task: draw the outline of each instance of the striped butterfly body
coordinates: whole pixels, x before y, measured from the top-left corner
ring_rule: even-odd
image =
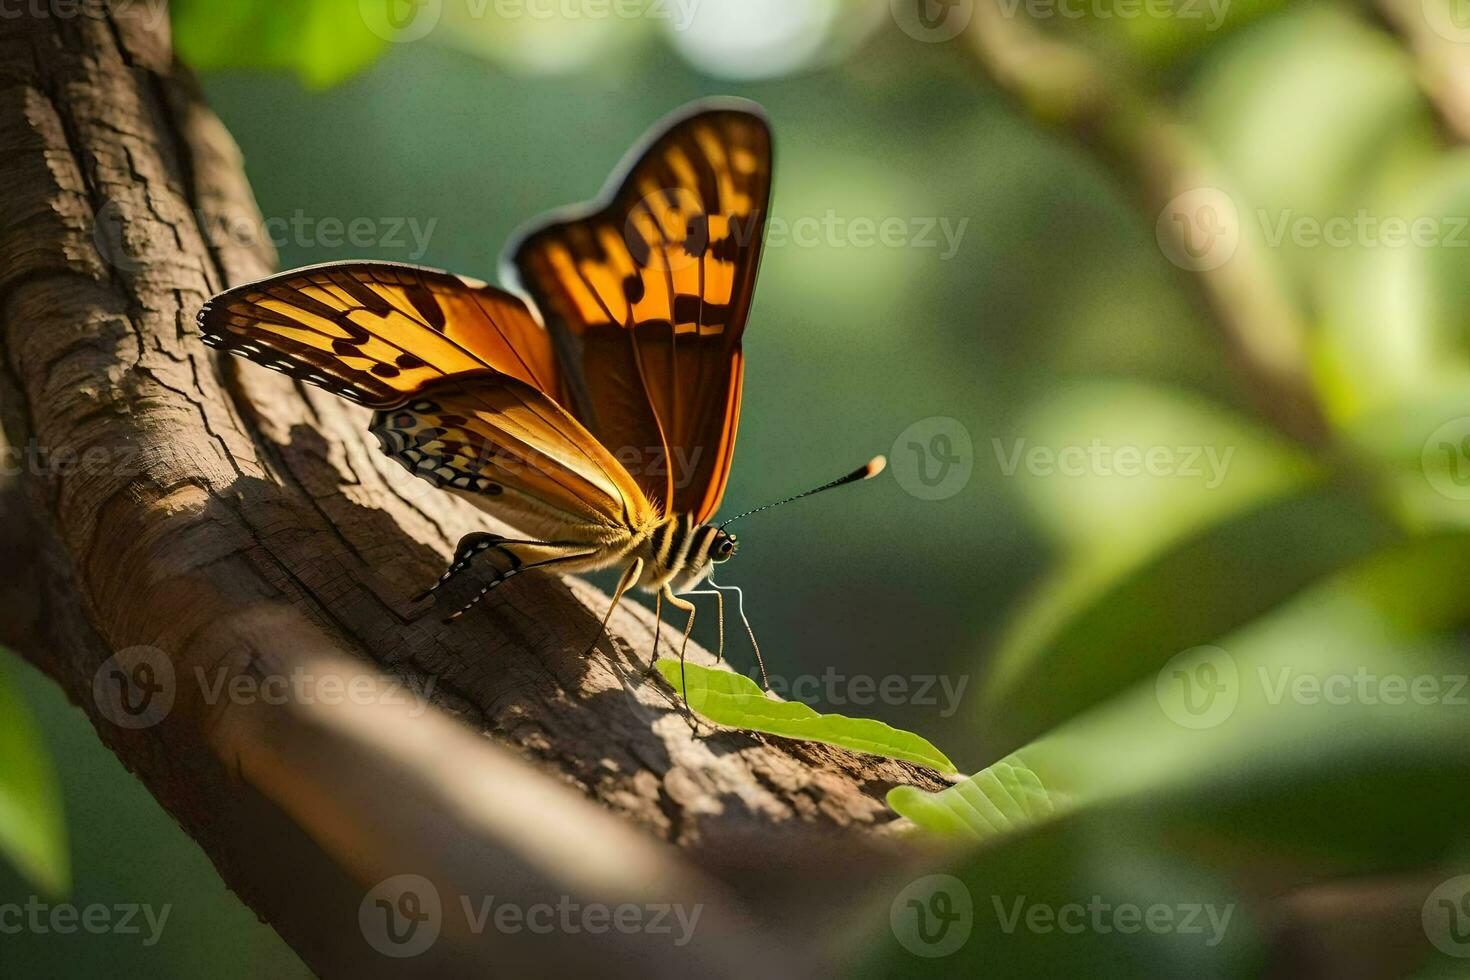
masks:
[[[736,437],[743,370],[741,340],[753,293],[770,195],[771,137],[764,115],[751,103],[723,100],[686,111],[660,127],[632,155],[597,203],[559,212],[532,224],[507,250],[506,271],[536,305],[480,281],[412,265],[352,261],[305,268],[225,291],[205,304],[197,319],[204,342],[376,410],[370,427],[385,453],[414,474],[508,521],[523,537],[470,533],[460,544],[449,569],[425,597],[472,567],[485,587],[455,618],[497,584],[531,568],[565,572],[622,569],[609,617],[626,590],[636,585],[688,612],[687,642],[695,607],[680,597],[736,552],[736,538],[709,523],[725,492]]]

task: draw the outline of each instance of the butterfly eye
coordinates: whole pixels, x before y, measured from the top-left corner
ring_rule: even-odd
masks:
[[[717,542],[713,549],[712,559],[716,562],[723,562],[729,560],[735,552],[736,546],[734,539],[730,537],[724,537]]]

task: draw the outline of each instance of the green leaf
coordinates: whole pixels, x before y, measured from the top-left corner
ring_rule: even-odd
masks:
[[[181,58],[197,70],[244,68],[293,71],[307,87],[320,88],[336,84],[371,65],[387,50],[389,33],[386,23],[377,25],[378,33],[367,23],[360,0],[231,0],[227,4],[208,0],[173,0],[171,13],[175,46]]]
[[[957,772],[955,765],[926,739],[871,719],[855,719],[840,715],[823,715],[801,702],[780,701],[766,695],[751,679],[730,671],[685,664],[689,690],[685,691],[681,682],[681,665],[677,661],[661,660],[656,665],[667,681],[684,697],[692,710],[718,724],[844,747],[857,751],[904,760],[947,772]]]
[[[1110,568],[1101,577],[1088,569],[1058,580],[1037,596],[1002,643],[988,687],[985,720],[1005,747],[1017,747],[1154,673],[1172,657],[1213,640],[1269,611],[1307,586],[1397,539],[1400,532],[1362,494],[1335,485],[1316,485],[1284,495],[1222,521],[1177,543],[1120,577]]]
[[[59,788],[39,734],[8,673],[0,667],[0,775],[0,853],[4,854],[26,878],[52,896],[63,896],[69,888],[70,870]]]
[[[933,793],[909,786],[896,787],[888,793],[887,801],[890,807],[925,830],[944,835],[980,841],[1007,835],[1046,819],[1064,810],[1068,803],[1065,795],[1048,789],[1036,772],[1016,754],[997,762],[955,786]]]

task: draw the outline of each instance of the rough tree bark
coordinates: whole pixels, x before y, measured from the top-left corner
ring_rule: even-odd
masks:
[[[881,847],[885,791],[900,782],[938,788],[941,776],[903,763],[735,730],[694,738],[665,687],[644,680],[651,617],[627,604],[612,620],[612,638],[584,657],[607,598],[583,582],[528,576],[505,586],[457,626],[411,613],[408,597],[438,574],[461,533],[490,525],[481,514],[414,481],[368,445],[362,411],[249,365],[221,362],[195,339],[194,312],[216,290],[272,271],[268,250],[205,230],[260,227],[234,144],[173,61],[165,27],[142,5],[96,17],[83,5],[72,17],[28,15],[0,23],[0,397],[7,439],[29,463],[3,494],[5,564],[0,636],[58,681],[92,718],[102,738],[209,854],[226,882],[321,974],[503,972],[546,957],[621,973],[736,972],[763,964],[777,974],[800,969],[780,938],[809,926],[781,903],[752,904],[772,873],[843,887],[809,872],[835,853]],[[704,903],[698,942],[683,950],[653,949],[650,938],[468,935],[451,908],[460,894]],[[415,961],[386,960],[365,941],[358,917],[368,887],[401,872],[426,876],[444,898],[443,939]],[[217,693],[217,684],[291,678],[293,696],[274,706]],[[394,681],[429,693],[432,710],[399,703],[385,685],[341,705],[333,683]],[[119,724],[116,697],[154,712],[140,728]]]

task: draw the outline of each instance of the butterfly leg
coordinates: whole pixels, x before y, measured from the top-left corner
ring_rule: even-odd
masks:
[[[411,601],[416,603],[433,595],[457,576],[469,570],[477,556],[492,547],[507,544],[517,544],[534,545],[540,542],[512,540],[500,535],[487,532],[473,532],[464,536],[458,544],[449,567],[434,585],[415,596]]]
[[[584,655],[590,655],[605,634],[613,613],[620,603],[625,593],[640,576],[644,566],[643,558],[637,558],[624,572],[619,581],[607,611],[601,623],[599,630],[588,647]]]
[[[466,572],[478,558],[489,563],[489,572],[494,574],[472,598],[442,621],[448,623],[459,619],[482,600],[492,589],[523,571],[550,566],[587,557],[591,553],[583,546],[510,539],[486,532],[476,532],[465,537],[457,549],[454,562],[439,582],[418,598],[435,594],[438,589],[457,576]]]
[[[663,596],[662,591],[656,593],[655,602],[655,626],[652,652],[647,673],[652,674],[655,670],[655,666],[657,662],[662,621],[661,611]]]
[[[697,610],[694,604],[674,594],[666,584],[661,592],[672,606],[688,613],[688,619],[684,630],[679,653],[681,689],[684,693],[686,711],[689,711],[692,724],[693,715],[688,706],[687,689],[687,682],[685,668],[685,655],[693,627]],[[694,722],[696,730],[698,724]]]
[[[725,640],[724,596],[719,587],[714,587],[708,590],[692,590],[681,593],[683,596],[704,595],[716,596],[717,608],[718,636],[717,663],[723,663],[723,651]]]

